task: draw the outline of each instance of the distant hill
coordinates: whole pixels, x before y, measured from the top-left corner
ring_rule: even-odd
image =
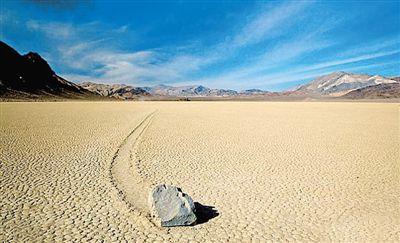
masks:
[[[322,76],[315,79],[309,83],[301,86],[294,92],[310,95],[331,96],[335,97],[339,97],[344,95],[354,90],[370,86],[381,84],[396,83],[396,81],[392,79],[383,77],[378,75],[372,76],[364,74],[356,74],[344,72],[336,72],[331,74]]]
[[[104,84],[100,84],[89,82],[85,82],[80,84],[81,87],[102,96],[111,97],[121,99],[136,99],[142,96],[149,96],[150,94],[145,90],[139,87],[134,87],[126,85],[120,84],[114,84],[110,85]]]
[[[381,99],[386,98],[400,98],[400,83],[396,82],[398,83],[384,83],[372,86],[370,86],[351,91],[343,96],[343,98],[356,99],[376,99],[380,98]]]
[[[75,84],[64,79],[56,74],[45,60],[38,53],[30,52],[25,55],[21,55],[15,50],[3,42],[0,41],[0,65],[1,69],[0,74],[0,99],[33,99],[50,98],[83,99],[98,98],[99,96]]]
[[[271,95],[277,92],[263,91],[265,90],[255,89],[246,89],[248,90],[244,90],[239,93],[239,95],[244,96],[252,96],[257,95],[255,96],[266,95]]]

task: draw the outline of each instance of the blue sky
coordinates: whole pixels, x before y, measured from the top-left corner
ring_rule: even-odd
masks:
[[[186,1],[159,1],[155,2],[103,1],[11,1],[3,0],[1,4],[1,39],[21,52],[35,51],[42,55],[58,74],[74,82],[91,81],[105,83],[122,83],[140,86],[163,84],[177,85],[200,84],[214,88],[227,88],[239,90],[253,88],[272,90],[284,90],[306,82],[317,76],[336,71],[344,71],[391,76],[400,75],[400,1]]]

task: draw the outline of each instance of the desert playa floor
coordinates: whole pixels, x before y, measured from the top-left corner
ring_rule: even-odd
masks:
[[[214,102],[62,102],[58,103],[1,103],[0,190],[0,241],[146,241],[238,241],[242,242],[287,241],[399,241],[400,228],[399,104],[383,103],[342,103]],[[177,185],[190,194],[194,200],[202,205],[200,223],[192,227],[158,228],[149,220],[146,205],[148,189],[159,182]]]

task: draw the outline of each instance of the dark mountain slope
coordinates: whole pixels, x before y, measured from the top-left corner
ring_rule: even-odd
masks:
[[[400,83],[383,83],[377,85],[365,87],[360,89],[354,90],[346,94],[347,95],[342,96],[343,98],[356,99],[372,99],[393,98],[400,98]]]
[[[0,40],[0,98],[21,99],[59,98],[98,98],[99,96],[89,91],[84,89],[77,85],[64,79],[56,74],[45,60],[38,53],[30,52],[25,55],[21,55],[15,50]]]

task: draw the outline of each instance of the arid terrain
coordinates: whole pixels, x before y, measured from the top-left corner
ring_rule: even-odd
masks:
[[[0,190],[0,242],[85,241],[195,241],[199,242],[212,241],[262,242],[267,241],[399,241],[400,218],[399,103],[303,102],[65,102],[15,103],[1,103]],[[191,227],[158,228],[148,219],[147,196],[151,185],[166,183],[179,186],[200,205],[200,223]]]

